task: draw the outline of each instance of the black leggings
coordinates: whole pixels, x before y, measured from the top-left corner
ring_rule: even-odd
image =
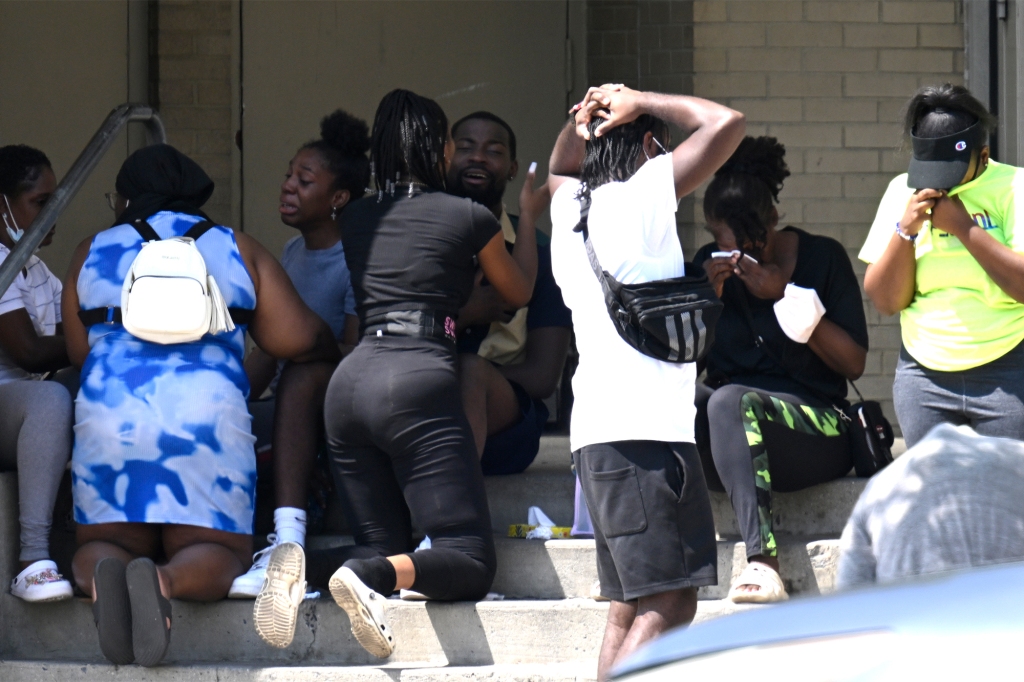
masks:
[[[343,552],[352,558],[409,554],[417,573],[413,589],[434,600],[480,600],[490,589],[496,570],[495,547],[481,469],[473,437],[462,406],[454,348],[444,341],[422,338],[368,335],[336,369],[325,396],[325,420],[332,467],[357,546]],[[432,549],[413,553],[412,522],[431,539]]]
[[[832,408],[810,406],[804,398],[793,394],[771,393],[741,385],[729,384],[713,390],[698,382],[696,389],[697,414],[695,435],[708,486],[711,490],[728,492],[748,555],[778,556],[773,529],[771,495],[773,491],[791,492],[836,479],[848,473],[852,466],[846,427]]]

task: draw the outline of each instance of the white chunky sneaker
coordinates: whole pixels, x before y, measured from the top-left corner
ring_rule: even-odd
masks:
[[[254,554],[252,567],[245,573],[234,580],[228,594],[228,598],[237,599],[254,599],[259,593],[263,585],[266,574],[266,570],[271,553],[278,543],[277,534],[269,534],[267,538],[270,544],[265,548]]]
[[[329,582],[330,591],[336,603],[345,611],[349,618],[353,635],[362,647],[377,658],[387,658],[392,654],[395,645],[392,632],[386,621],[384,611],[385,599],[362,582],[352,570],[343,566],[336,571]]]
[[[47,559],[34,562],[22,571],[12,580],[11,589],[11,594],[27,602],[49,602],[70,599],[73,595],[73,589],[70,583],[57,571],[57,565],[51,560]]]
[[[293,641],[299,606],[305,597],[306,584],[305,577],[305,558],[303,549],[298,543],[286,542],[275,546],[269,556],[265,573],[264,583],[257,596],[254,606],[253,620],[258,634],[266,643],[278,648],[287,648]]]

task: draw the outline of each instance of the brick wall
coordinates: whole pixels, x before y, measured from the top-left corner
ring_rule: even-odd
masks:
[[[749,135],[772,134],[787,146],[787,160],[793,174],[785,184],[780,209],[784,223],[836,238],[846,246],[861,278],[864,266],[856,259],[884,189],[893,176],[906,170],[907,157],[893,151],[899,140],[899,111],[919,85],[947,81],[963,83],[963,26],[960,4],[943,0],[889,1],[706,0],[693,2],[693,94],[728,104],[746,114]],[[881,401],[892,419],[891,386],[900,343],[898,317],[882,318],[865,299],[871,345],[864,377],[857,382],[864,395]],[[693,245],[706,241],[706,235],[695,232]]]
[[[196,1],[162,0],[156,4],[158,106],[167,129],[169,142],[199,163],[216,183],[215,192],[204,209],[214,221],[232,224],[232,199],[234,131],[232,120],[232,5],[230,1],[202,0]]]

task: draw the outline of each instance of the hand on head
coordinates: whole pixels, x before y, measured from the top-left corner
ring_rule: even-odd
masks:
[[[599,137],[612,128],[635,120],[641,113],[637,105],[637,92],[620,84],[607,84],[590,88],[582,101],[573,108],[577,132],[585,141],[590,139],[589,127],[594,118],[605,119],[594,131],[594,135]]]

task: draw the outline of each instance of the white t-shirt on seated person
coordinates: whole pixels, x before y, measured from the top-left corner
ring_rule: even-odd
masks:
[[[28,314],[38,336],[51,336],[55,334],[57,325],[61,322],[60,302],[62,289],[61,282],[38,257],[33,255],[8,289],[0,297],[0,315],[24,308]],[[4,351],[0,349],[0,384],[33,376],[15,363]],[[0,264],[9,256],[10,250],[0,243]]]
[[[567,306],[571,309],[580,361],[572,382],[574,398],[570,429],[570,447],[574,451],[591,444],[630,440],[650,440],[666,442],[694,442],[696,364],[672,364],[645,356],[622,340],[609,317],[601,286],[589,262],[582,235],[573,231],[579,220],[578,181],[565,182],[553,196],[551,206],[552,228],[551,248],[553,272]],[[608,183],[593,190],[588,222],[591,242],[602,267],[621,283],[631,284],[683,276],[685,259],[676,231],[676,198],[671,154],[663,154],[645,163],[629,181]]]

